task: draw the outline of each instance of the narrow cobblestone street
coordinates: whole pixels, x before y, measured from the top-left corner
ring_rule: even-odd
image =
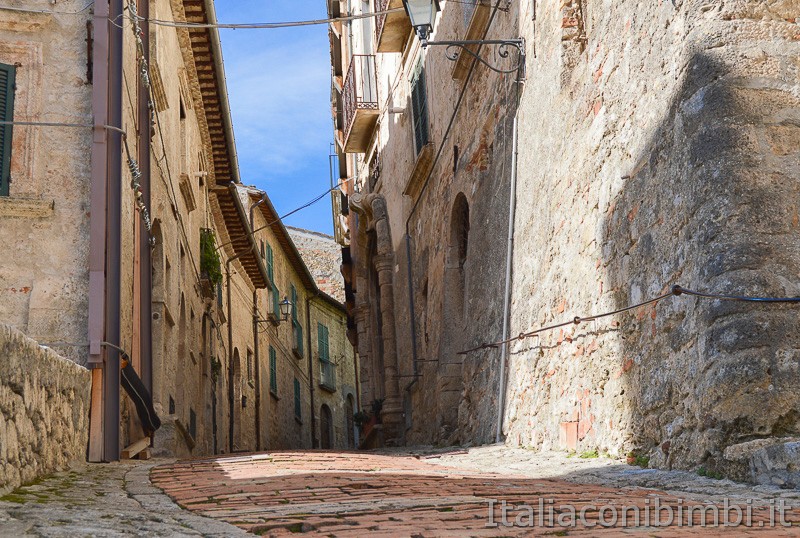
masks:
[[[770,526],[769,504],[782,501],[789,507],[800,505],[798,492],[750,486],[706,478],[689,473],[639,469],[609,459],[570,457],[562,453],[538,454],[524,450],[496,446],[439,453],[426,451],[366,453],[304,452],[285,452],[181,462],[153,469],[153,481],[181,505],[197,513],[239,526],[258,535],[285,536],[297,533],[325,536],[502,536],[531,534],[530,524],[539,524],[520,510],[509,510],[506,520],[511,526],[502,525],[501,504],[534,506],[542,499],[546,511],[554,507],[553,526],[545,516],[544,527],[534,528],[536,534],[593,536],[601,532],[606,535],[689,536],[701,532],[707,535],[718,534],[796,536],[798,531],[776,525]],[[602,528],[598,522],[600,506],[639,507],[643,520],[646,506],[653,507],[657,496],[661,505],[669,505],[683,508],[727,502],[745,507],[751,498],[753,508],[750,528],[660,528],[643,524]],[[567,504],[579,512],[585,508],[588,528],[577,525],[559,525],[559,514]],[[786,523],[800,524],[800,511],[787,512]],[[489,515],[489,500],[495,500],[492,520]],[[694,516],[695,526],[702,519]]]
[[[369,452],[292,451],[249,454],[172,462],[167,460],[82,466],[69,472],[55,474],[0,498],[0,537],[33,536],[62,537],[85,536],[231,536],[246,535],[287,536],[299,533],[322,536],[368,536],[404,537],[553,535],[558,536],[664,536],[717,535],[798,536],[798,530],[781,525],[780,514],[769,506],[800,507],[800,492],[712,479],[692,473],[643,469],[602,457],[535,452],[498,446],[458,450],[423,449]],[[723,507],[726,502],[752,511],[749,527],[727,528],[712,525],[714,513],[695,511],[693,528],[677,526],[678,507],[687,512],[690,507],[719,508],[720,523],[725,523]],[[630,518],[625,526],[618,523],[607,528],[599,524],[611,522],[612,511]],[[800,525],[800,511],[788,509],[784,521]],[[588,528],[569,515],[569,505],[579,514],[583,509]],[[671,506],[676,520],[666,527],[666,506]],[[530,518],[520,505],[532,505],[536,517]],[[638,508],[643,520],[636,526],[632,506]],[[657,521],[653,513],[657,498],[662,511]],[[539,522],[540,498],[544,506],[543,521]],[[504,526],[501,502],[508,507]],[[698,525],[703,517],[709,524],[704,529]],[[736,522],[734,513],[727,521]]]

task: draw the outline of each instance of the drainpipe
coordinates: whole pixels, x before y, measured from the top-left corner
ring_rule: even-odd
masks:
[[[229,452],[233,454],[234,436],[234,374],[233,369],[232,320],[231,291],[231,273],[230,264],[244,254],[244,251],[226,260],[227,313],[228,337],[228,388],[229,410]]]
[[[152,263],[151,259],[152,249],[145,229],[140,219],[139,224],[142,231],[140,235],[140,341],[140,376],[147,389],[153,394],[152,385]],[[142,176],[140,183],[145,207],[151,207],[151,164],[150,160],[151,144],[150,132],[151,120],[151,112],[148,105],[148,99],[139,99],[139,127],[138,140],[140,169]],[[150,1],[144,1],[139,7],[139,14],[144,19],[141,23],[142,31],[142,39],[145,58],[149,65],[149,21]],[[141,91],[148,91],[141,85]]]
[[[105,313],[106,321],[105,340],[118,344],[120,340],[120,291],[121,269],[121,201],[122,177],[122,135],[117,131],[108,132],[108,142],[106,206],[106,308]],[[104,377],[104,409],[103,416],[104,448],[103,461],[109,462],[118,461],[120,457],[120,359],[119,352],[112,348],[107,350]],[[110,29],[108,86],[109,124],[115,126],[122,126],[122,54],[123,40],[122,29],[113,25]],[[119,20],[123,15],[122,0],[110,0],[110,20]]]
[[[255,420],[256,448],[257,452],[261,450],[261,396],[260,365],[259,342],[259,323],[258,300],[258,292],[253,290],[253,328],[255,383]]]
[[[311,297],[306,296],[307,339],[308,359],[309,382],[310,388],[311,421],[312,441],[312,448],[319,448],[319,441],[317,437],[315,410],[315,386],[313,371],[313,359],[312,350],[310,305]],[[314,297],[315,298],[319,296],[318,290]]]
[[[100,462],[103,458],[103,413],[100,396],[104,382],[103,372],[104,360],[104,351],[108,354],[112,353],[112,349],[104,350],[101,342],[105,340],[105,298],[106,278],[105,273],[106,215],[106,181],[109,131],[103,127],[108,123],[108,77],[109,7],[106,2],[98,2],[95,6],[93,25],[93,45],[92,54],[95,61],[93,68],[92,109],[94,120],[93,140],[91,154],[89,283],[88,306],[88,336],[90,345],[87,366],[92,369],[92,410],[88,458],[89,462]]]
[[[254,231],[254,211],[256,207],[264,203],[267,199],[267,193],[263,191],[261,199],[251,205],[249,211],[249,217],[250,229]]]
[[[515,220],[517,172],[518,144],[518,113],[516,111],[513,124],[512,153],[511,175],[507,248],[503,318],[502,340],[507,340],[509,331],[511,290],[511,279],[513,256],[513,243]],[[506,392],[506,365],[509,343],[505,342],[501,347],[500,366],[500,378],[498,386],[498,411],[495,443],[501,442]]]

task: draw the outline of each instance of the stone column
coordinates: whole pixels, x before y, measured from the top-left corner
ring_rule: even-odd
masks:
[[[385,400],[383,411],[384,430],[388,444],[401,444],[403,432],[402,397],[400,390],[395,321],[393,280],[394,270],[394,251],[385,198],[380,195],[370,195],[366,198],[372,211],[373,221],[377,243],[377,254],[373,260],[378,276],[382,310],[382,323]]]

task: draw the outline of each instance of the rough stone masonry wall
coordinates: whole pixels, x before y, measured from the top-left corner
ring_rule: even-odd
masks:
[[[0,324],[0,491],[11,489],[47,473],[63,468],[71,462],[85,457],[88,440],[91,376],[88,370],[58,355],[54,351],[43,347],[8,325]]]
[[[664,293],[673,284],[719,293],[783,296],[799,295],[800,248],[798,207],[800,139],[800,5],[797,1],[658,2],[575,0],[560,8],[553,2],[538,2],[536,57],[531,60],[521,110],[520,165],[511,334],[582,315],[612,310]],[[800,432],[800,339],[796,330],[798,308],[697,300],[684,296],[617,317],[550,332],[512,345],[505,431],[511,444],[582,450],[641,451],[654,466],[686,468],[701,464],[727,472],[723,448],[756,439],[788,436]],[[531,13],[522,12],[526,35],[532,35]]]
[[[289,227],[288,229],[291,237],[313,277],[321,290],[340,302],[344,303],[344,281],[341,272],[342,259],[341,248],[335,241],[333,237],[317,232]]]

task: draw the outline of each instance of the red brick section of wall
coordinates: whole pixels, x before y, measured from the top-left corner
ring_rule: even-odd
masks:
[[[621,514],[622,507],[638,507],[644,520],[645,507],[653,506],[657,497],[661,506],[672,506],[676,514],[678,507],[701,506],[696,502],[678,500],[676,496],[657,491],[631,488],[620,490],[548,479],[528,479],[458,470],[431,464],[412,456],[368,453],[284,452],[179,462],[153,469],[152,480],[184,508],[233,524],[256,534],[287,537],[295,533],[325,536],[383,536],[388,537],[562,535],[574,536],[617,535],[645,532],[648,536],[693,536],[699,532],[705,536],[722,535],[797,536],[797,529],[770,527],[768,508],[753,508],[752,526],[746,528],[700,527],[700,512],[695,512],[694,527],[644,528],[558,527],[558,518],[565,513],[559,506],[572,505],[578,514],[585,507],[588,525],[597,524],[601,506],[611,505]],[[537,510],[540,498],[547,508],[553,506],[555,527],[502,527],[500,502],[505,500],[508,505],[528,504]],[[508,511],[507,522],[512,523],[521,515],[527,524],[525,511]],[[489,526],[489,499],[496,499],[493,515],[496,526]],[[800,526],[800,511],[791,511],[786,520]]]

